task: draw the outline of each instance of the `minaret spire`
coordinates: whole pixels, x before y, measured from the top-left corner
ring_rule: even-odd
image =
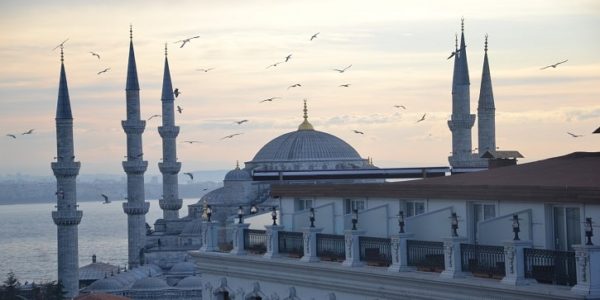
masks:
[[[488,35],[486,34],[485,39],[484,54],[484,58],[480,91],[478,103],[478,150],[480,156],[488,150],[496,150],[495,131],[495,108],[491,78],[487,52],[488,50]]]
[[[304,120],[299,126],[299,131],[304,130],[314,130],[313,126],[309,123],[308,118],[307,99],[304,99],[304,107],[303,111],[304,115],[303,116]]]
[[[80,167],[80,163],[75,161],[73,137],[73,123],[64,62],[64,54],[63,47],[61,44],[61,66],[56,116],[57,161],[50,164],[57,181],[57,189],[56,193],[57,199],[56,211],[52,211],[52,218],[57,227],[58,280],[62,283],[65,288],[67,298],[72,298],[78,295],[79,280],[78,271],[78,226],[82,217],[83,212],[77,209],[76,180]]]
[[[146,122],[141,119],[140,106],[139,86],[132,37],[132,27],[130,24],[130,44],[127,75],[126,90],[126,113],[127,119],[122,122],[122,126],[127,136],[127,160],[122,162],[123,168],[127,175],[127,202],[123,203],[123,209],[128,217],[128,261],[130,269],[143,264],[144,250],[146,238],[145,215],[148,211],[150,203],[145,201],[144,180],[144,174],[147,168],[147,161],[143,161],[143,156],[142,135],[145,129]]]
[[[163,198],[159,200],[159,205],[163,212],[163,218],[166,220],[174,220],[179,218],[179,210],[182,206],[182,199],[179,198],[178,191],[178,174],[181,168],[181,163],[177,161],[176,139],[179,133],[180,128],[175,125],[175,119],[174,96],[168,60],[168,50],[166,42],[164,48],[165,53],[164,70],[162,92],[161,100],[162,104],[162,126],[157,127],[162,140],[163,160],[157,164],[163,176]]]

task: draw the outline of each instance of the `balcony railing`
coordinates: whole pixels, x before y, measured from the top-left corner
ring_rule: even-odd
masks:
[[[372,264],[380,266],[389,266],[391,263],[391,242],[390,238],[381,238],[361,236],[359,238],[360,260],[368,263],[366,264]]]
[[[408,250],[407,252],[408,258],[407,256],[408,265],[416,267],[419,271],[441,272],[445,269],[443,246],[443,242],[422,241],[416,240],[407,240],[407,246]]]
[[[317,239],[316,241],[317,255],[321,260],[340,261],[340,262],[345,260],[345,240],[343,235],[323,234],[316,234]]]
[[[475,244],[461,244],[461,258],[462,270],[471,272],[475,275],[483,276],[491,278],[502,279],[505,275],[505,260],[504,247],[502,246],[479,245]]]
[[[244,249],[250,252],[259,254],[263,254],[266,252],[266,248],[267,238],[265,230],[245,229],[244,232]]]
[[[297,232],[279,231],[278,235],[279,253],[297,257],[301,257],[304,255],[303,232]]]
[[[543,283],[572,286],[576,284],[576,268],[575,253],[571,251],[562,251],[526,248],[524,249],[525,263],[525,277],[536,279],[538,283]]]

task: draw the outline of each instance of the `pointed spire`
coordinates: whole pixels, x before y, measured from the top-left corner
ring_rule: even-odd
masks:
[[[64,65],[64,56],[63,45],[60,46],[61,52],[61,66],[59,84],[58,98],[57,102],[56,119],[72,119],[72,116],[68,86],[66,77],[66,73]]]
[[[304,107],[303,111],[304,113],[304,117],[303,115],[304,120],[299,126],[298,130],[314,130],[313,126],[309,123],[308,118],[307,99],[304,99]]]
[[[168,59],[167,45],[165,42],[165,58],[164,73],[163,78],[162,95],[161,100],[164,101],[174,101],[173,89],[171,79],[169,66]]]
[[[485,50],[483,66],[482,74],[482,78],[478,103],[479,110],[484,109],[495,109],[491,78],[489,65],[487,52],[488,48],[488,37],[486,33],[485,40]]]
[[[239,164],[239,160],[236,160],[236,168],[234,169],[239,170],[240,170]]]
[[[128,63],[127,75],[126,86],[126,90],[139,90],[139,84],[138,80],[136,63],[132,38],[133,35],[132,30],[132,25],[130,25],[130,45]]]
[[[461,20],[461,34],[460,47],[457,51],[455,58],[454,73],[453,84],[460,85],[468,85],[470,84],[468,67],[465,38],[464,31],[464,17]]]

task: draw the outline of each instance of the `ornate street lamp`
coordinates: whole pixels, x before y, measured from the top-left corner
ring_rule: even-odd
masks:
[[[591,238],[593,235],[593,224],[592,219],[591,217],[587,217],[585,223],[585,233],[587,240],[586,245],[593,245]]]
[[[255,204],[252,204],[251,208],[250,209],[250,214],[256,214],[258,211],[258,209]]]
[[[212,210],[211,205],[207,205],[206,207],[206,211],[207,221],[210,222],[211,222]]]
[[[517,214],[513,214],[512,225],[514,236],[513,240],[520,240],[518,233],[520,232],[520,226],[518,216]]]
[[[243,208],[242,206],[239,206],[238,211],[238,219],[239,219],[238,223],[241,224],[243,223],[243,217],[244,213]]]
[[[310,210],[309,214],[310,226],[312,228],[314,228],[315,214],[314,208],[311,207]]]
[[[452,235],[453,237],[457,237],[458,236],[457,232],[458,226],[458,218],[456,213],[454,212],[452,212],[451,215],[450,220],[451,218],[451,223]]]
[[[277,224],[277,213],[276,208],[277,207],[273,206],[271,211],[271,215],[273,222],[273,224],[271,225],[276,226]]]
[[[398,217],[399,233],[405,233],[404,229],[405,223],[404,216],[404,212],[400,210],[397,216]]]
[[[356,225],[358,221],[358,211],[357,209],[353,209],[352,220],[352,230],[357,230]]]

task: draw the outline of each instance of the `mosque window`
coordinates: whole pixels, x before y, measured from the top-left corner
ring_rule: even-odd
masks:
[[[344,208],[345,206],[345,213],[348,214],[353,213],[351,212],[355,209],[359,211],[363,210],[367,207],[366,206],[365,200],[345,199]]]
[[[425,203],[420,201],[407,201],[406,204],[406,213],[407,217],[415,216],[421,214],[425,213]]]

